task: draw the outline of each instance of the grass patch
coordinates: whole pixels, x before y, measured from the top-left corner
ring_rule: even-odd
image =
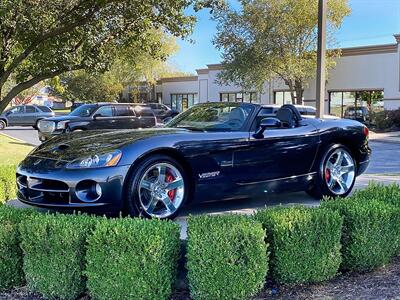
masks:
[[[31,145],[8,137],[4,135],[0,134],[0,166],[16,165],[24,159],[27,155],[33,148]]]

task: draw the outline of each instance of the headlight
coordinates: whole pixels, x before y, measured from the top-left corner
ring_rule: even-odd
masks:
[[[56,129],[61,129],[61,130],[66,128],[67,121],[61,121],[57,123]]]
[[[40,120],[38,123],[38,128],[40,132],[49,133],[53,132],[55,129],[55,123],[52,121],[44,120]]]
[[[77,159],[68,164],[67,164],[66,168],[69,169],[79,169],[94,168],[109,167],[116,166],[120,160],[122,156],[122,152],[119,150],[117,150],[112,152],[98,155],[97,154],[93,155],[83,158]]]

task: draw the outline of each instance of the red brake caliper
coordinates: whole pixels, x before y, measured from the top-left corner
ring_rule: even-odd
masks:
[[[165,179],[167,183],[172,182],[176,179],[174,177],[171,173],[167,172],[166,173],[166,179]],[[176,189],[169,191],[168,194],[169,198],[173,201],[175,197],[176,191]]]
[[[331,175],[330,170],[331,169],[326,168],[325,171],[325,178],[327,183],[329,183]]]

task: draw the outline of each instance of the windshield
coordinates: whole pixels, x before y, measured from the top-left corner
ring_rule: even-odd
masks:
[[[73,116],[82,117],[88,117],[96,110],[97,106],[98,105],[92,104],[85,104],[87,105],[82,105],[78,107],[69,114],[69,115]]]
[[[185,112],[179,115],[168,123],[165,127],[172,128],[185,128],[190,130],[207,131],[238,131],[242,129],[254,108],[252,105],[236,103],[216,103],[214,104],[198,105],[191,108]]]

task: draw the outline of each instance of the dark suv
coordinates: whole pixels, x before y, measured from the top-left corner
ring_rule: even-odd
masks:
[[[169,108],[167,105],[158,103],[147,103],[144,105],[150,107],[153,111],[155,115],[160,122],[169,120],[173,118],[179,114],[179,111]]]
[[[86,104],[78,107],[68,115],[44,119],[39,122],[38,127],[39,140],[44,141],[54,136],[67,132],[88,130],[109,129],[127,129],[148,128],[156,125],[156,118],[152,110],[148,107],[133,104],[113,103],[97,103],[95,104]]]

